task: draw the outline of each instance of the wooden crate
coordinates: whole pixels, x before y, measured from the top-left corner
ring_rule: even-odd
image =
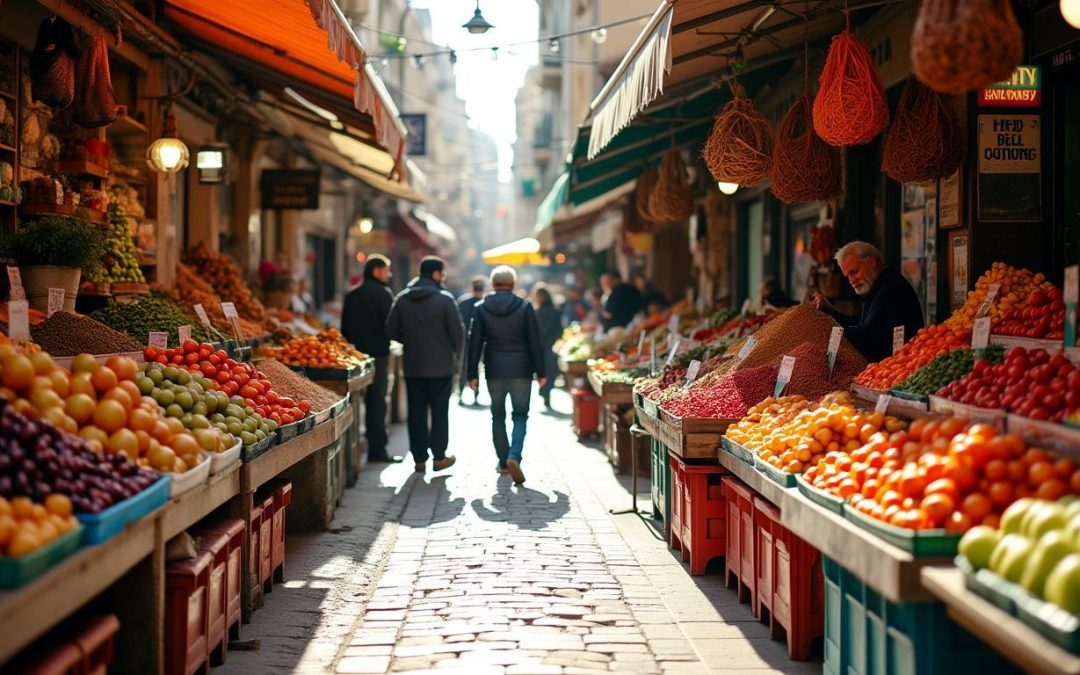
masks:
[[[660,408],[660,416],[657,426],[657,437],[674,453],[684,459],[716,460],[721,436],[733,420],[705,418],[678,418]]]

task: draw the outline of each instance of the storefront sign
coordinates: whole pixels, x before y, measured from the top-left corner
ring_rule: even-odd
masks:
[[[1038,221],[1041,217],[1040,175],[1042,162],[1041,149],[1041,119],[1039,115],[978,115],[979,219],[983,221],[1009,222],[1024,221]]]
[[[426,156],[427,118],[426,113],[403,113],[398,116],[408,132],[406,136],[406,153],[410,156]]]
[[[1041,102],[1040,94],[1041,76],[1039,65],[1019,65],[1009,79],[995,84],[979,91],[978,104],[985,107],[1038,107]]]
[[[263,170],[261,180],[262,208],[276,210],[297,209],[314,210],[319,208],[320,183],[320,173],[318,169],[286,169],[284,170]]]

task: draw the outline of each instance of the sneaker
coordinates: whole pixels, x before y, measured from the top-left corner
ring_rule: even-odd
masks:
[[[434,471],[441,471],[452,467],[456,462],[456,456],[448,456],[441,460],[433,460],[433,467]]]
[[[497,464],[496,469],[497,473],[501,475],[509,475],[509,469],[501,464]]]
[[[521,468],[518,460],[512,459],[507,460],[507,469],[515,483],[519,485],[525,483],[525,476]]]
[[[421,463],[415,463],[414,467],[414,471],[418,473],[426,473],[426,461]]]

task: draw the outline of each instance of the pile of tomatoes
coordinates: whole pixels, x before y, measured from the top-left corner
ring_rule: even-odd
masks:
[[[199,372],[214,383],[214,388],[231,396],[240,396],[258,415],[282,425],[299,421],[311,413],[311,404],[306,400],[299,401],[277,394],[266,377],[251,365],[229,358],[227,353],[208,344],[187,340],[180,347],[169,349],[146,348],[143,355],[146,361],[182,367],[192,372]]]
[[[993,425],[971,424],[956,417],[942,420],[914,420],[906,431],[873,434],[869,442],[851,452],[832,452],[805,473],[805,479],[818,488],[848,500],[848,505],[874,518],[901,527],[917,530],[942,528],[951,532],[964,532],[978,523],[997,527],[1002,512],[1017,499],[1030,496],[1054,501],[1068,494],[1080,494],[1080,471],[1071,459],[1053,457],[1046,449],[1030,447],[1018,436],[1000,434]]]
[[[938,391],[937,396],[984,408],[1001,408],[1032,419],[1060,422],[1069,414],[1080,409],[1080,369],[1073,365],[1061,351],[1051,356],[1045,349],[1027,350],[1021,347],[1014,347],[1007,353],[1003,364],[991,364],[981,360],[975,362],[972,372]]]
[[[855,383],[876,390],[887,390],[907,380],[913,372],[926,365],[936,357],[962,347],[970,346],[971,338],[971,330],[958,325],[950,326],[940,324],[923,328],[897,353],[877,363],[871,364],[855,378]]]
[[[1058,340],[1064,337],[1065,307],[1061,290],[1051,285],[1046,290],[1040,289],[1031,293],[1022,307],[1015,307],[1005,312],[1000,323],[994,326],[994,333],[1002,335]]]

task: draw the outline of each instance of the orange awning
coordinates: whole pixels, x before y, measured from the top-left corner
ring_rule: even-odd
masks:
[[[372,118],[377,140],[395,159],[403,175],[405,129],[398,118],[398,112],[380,80],[366,64],[362,47],[334,0],[270,0],[254,4],[247,0],[166,0],[165,6],[167,17],[179,27],[190,33],[213,49],[226,51],[258,66],[263,73],[270,73],[291,83],[352,102],[354,107]]]

